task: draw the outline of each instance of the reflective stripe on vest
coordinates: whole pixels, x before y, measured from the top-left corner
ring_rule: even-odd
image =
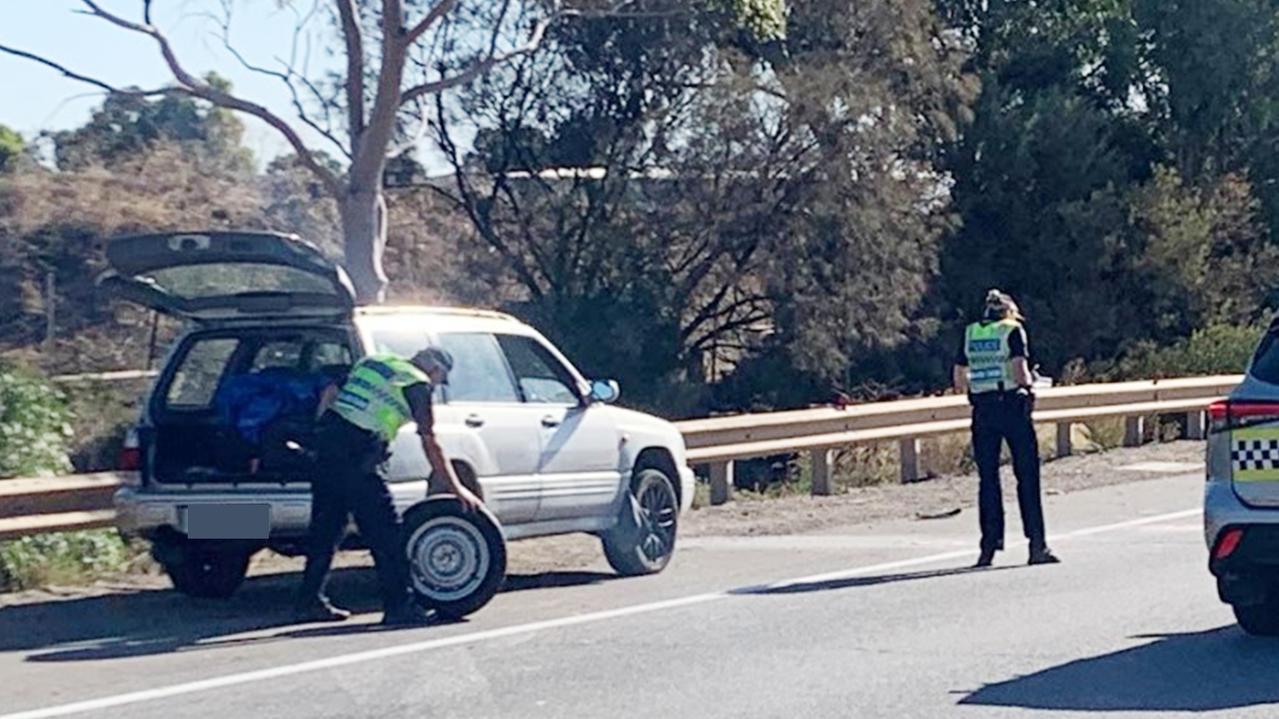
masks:
[[[1009,339],[1013,332],[1021,330],[1020,324],[1013,319],[989,323],[975,323],[968,326],[965,336],[965,354],[968,360],[969,390],[970,394],[981,394],[1015,389],[1017,385],[1013,370]]]
[[[412,413],[403,391],[406,387],[419,383],[430,383],[427,375],[407,360],[392,355],[376,355],[363,358],[356,363],[339,392],[332,409],[350,424],[375,433],[387,443],[392,440],[400,428],[412,420]]]

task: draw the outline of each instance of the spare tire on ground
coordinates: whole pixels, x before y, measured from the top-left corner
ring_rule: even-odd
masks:
[[[448,618],[461,618],[478,610],[488,603],[501,587],[506,573],[506,546],[498,521],[486,508],[468,512],[453,496],[435,495],[411,507],[403,515],[403,532],[410,573],[410,586],[422,606]]]

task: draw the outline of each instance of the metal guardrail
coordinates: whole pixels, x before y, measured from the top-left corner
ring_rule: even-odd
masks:
[[[112,496],[118,487],[131,480],[130,473],[105,472],[44,478],[21,478],[0,480],[0,540],[47,532],[96,528],[111,526],[113,522]]]
[[[119,370],[106,372],[56,375],[49,378],[56,383],[69,384],[93,382],[133,381],[144,379],[151,379],[157,377],[159,373],[157,370]]]
[[[676,422],[685,439],[690,463],[709,467],[712,504],[722,504],[731,498],[734,461],[804,451],[811,452],[814,495],[833,494],[834,451],[842,447],[890,442],[899,443],[902,481],[920,480],[920,439],[968,430],[970,409],[963,396],[944,396],[828,408],[738,415]],[[1199,439],[1205,434],[1204,411],[1210,402],[1229,393],[1242,380],[1240,375],[1087,385],[1045,389],[1038,392],[1034,422],[1057,425],[1057,456],[1070,455],[1072,424],[1107,417],[1125,417],[1125,445],[1134,446],[1142,441],[1144,419],[1153,415],[1186,414],[1189,437]],[[0,480],[0,540],[51,531],[109,526],[112,522],[111,497],[116,488],[137,476],[127,473],[109,472],[58,477]]]
[[[906,482],[921,479],[920,440],[925,437],[967,431],[970,425],[970,410],[966,397],[953,395],[849,406],[730,416],[677,422],[687,442],[689,463],[709,467],[712,504],[723,504],[732,496],[734,461],[800,451],[811,451],[813,494],[833,494],[833,452],[836,448],[897,441],[901,450],[900,476]],[[1186,413],[1189,437],[1202,439],[1204,431],[1203,411],[1210,402],[1229,393],[1244,378],[1240,375],[1219,376],[1081,385],[1038,390],[1034,422],[1057,424],[1057,456],[1071,454],[1071,427],[1074,423],[1109,417],[1125,417],[1125,446],[1140,444],[1144,418],[1152,415]]]

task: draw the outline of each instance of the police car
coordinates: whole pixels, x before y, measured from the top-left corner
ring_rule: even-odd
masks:
[[[1268,330],[1255,352],[1243,382],[1226,399],[1212,404],[1209,409],[1210,426],[1206,454],[1207,476],[1204,507],[1205,537],[1210,552],[1209,567],[1216,579],[1220,600],[1231,605],[1240,626],[1248,633],[1260,635],[1279,635],[1279,321]]]

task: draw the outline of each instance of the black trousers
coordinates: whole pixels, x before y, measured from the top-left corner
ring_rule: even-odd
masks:
[[[1002,393],[990,396],[973,397],[972,445],[980,479],[979,494],[979,511],[981,531],[981,546],[983,550],[1002,549],[1005,527],[1000,481],[1000,456],[1004,442],[1009,446],[1017,487],[1018,502],[1025,534],[1033,550],[1046,547],[1045,531],[1040,490],[1040,462],[1037,439],[1031,419],[1034,399],[1024,394]]]
[[[320,421],[316,437],[317,471],[312,480],[312,510],[306,550],[307,558],[299,600],[304,603],[322,598],[334,555],[342,538],[350,516],[354,516],[359,532],[373,555],[381,589],[383,608],[388,611],[402,607],[408,599],[408,566],[402,543],[400,524],[390,493],[380,469],[387,456],[387,446],[375,436],[328,412]]]

